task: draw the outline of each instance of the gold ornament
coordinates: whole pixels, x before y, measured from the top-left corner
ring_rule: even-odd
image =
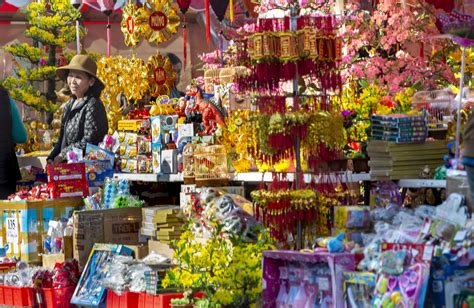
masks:
[[[147,69],[148,73],[148,79],[150,87],[150,94],[155,97],[162,95],[170,95],[172,89],[176,78],[176,74],[172,67],[171,61],[168,57],[162,56],[158,51],[156,55],[152,56],[148,59]]]
[[[131,2],[130,2],[122,8],[122,16],[121,29],[124,36],[124,41],[127,46],[135,47],[140,42],[140,38],[143,34],[144,30],[147,26],[148,19],[144,7],[140,8]]]
[[[170,0],[148,0],[142,8],[145,10],[147,19],[147,25],[143,27],[144,36],[149,42],[159,44],[170,40],[172,36],[176,33],[180,24],[180,19]]]

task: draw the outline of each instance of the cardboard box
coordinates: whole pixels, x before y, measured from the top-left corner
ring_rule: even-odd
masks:
[[[142,212],[141,208],[121,208],[117,209],[112,209],[74,212],[74,241],[73,245],[74,249],[74,258],[78,260],[81,265],[85,264],[92,248],[95,243],[104,243],[130,245],[138,245],[140,229],[142,218]]]
[[[62,253],[50,254],[44,254],[42,255],[42,259],[43,267],[53,269],[57,262],[58,263],[62,263],[65,261],[73,258],[73,237],[71,236],[65,236],[63,242],[63,251]]]
[[[44,229],[48,225],[50,220],[58,220],[63,217],[68,219],[74,211],[84,204],[82,199],[54,199],[56,200],[32,201],[0,201],[0,212],[1,216],[0,223],[0,246],[4,246],[7,242],[10,246],[6,257],[16,257],[26,262],[41,262],[42,242],[42,236],[48,231]]]
[[[149,247],[150,246],[141,244],[142,245],[125,245],[125,246],[133,251],[133,257],[138,260],[145,258],[149,253]]]
[[[153,240],[149,240],[148,243],[148,249],[150,254],[153,250],[155,252],[171,259],[173,258],[173,253],[174,253],[170,246],[168,244],[162,243],[158,241]]]

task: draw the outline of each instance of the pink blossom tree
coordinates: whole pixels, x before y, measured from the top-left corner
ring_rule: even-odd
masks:
[[[345,67],[343,75],[346,81],[355,81],[363,84],[361,85],[376,84],[393,95],[404,88],[411,87],[418,89],[434,89],[454,82],[454,75],[445,60],[443,50],[449,42],[436,40],[435,36],[439,34],[435,24],[435,8],[421,0],[409,1],[406,5],[394,0],[379,0],[377,5],[371,11],[361,9],[360,5],[350,1],[346,7],[347,17],[345,21],[344,35],[347,49],[347,53],[343,60]]]

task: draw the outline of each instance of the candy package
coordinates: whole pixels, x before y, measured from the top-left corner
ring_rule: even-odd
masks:
[[[71,150],[67,152],[67,162],[70,163],[75,163],[79,162],[83,160],[83,149],[73,148]]]

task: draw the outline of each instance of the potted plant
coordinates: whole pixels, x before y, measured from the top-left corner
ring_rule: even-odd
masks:
[[[162,283],[164,287],[177,287],[185,292],[185,298],[194,298],[197,292],[203,292],[205,296],[203,300],[194,300],[195,307],[203,308],[214,307],[248,307],[260,298],[262,290],[262,278],[261,251],[274,248],[270,242],[268,232],[261,231],[257,241],[253,243],[244,242],[240,237],[223,236],[223,226],[216,223],[213,226],[210,237],[204,242],[196,240],[192,231],[185,231],[177,242],[173,243],[174,257],[178,265],[168,272]]]
[[[174,298],[176,299],[172,299],[170,303],[172,308],[193,308],[193,304],[191,304],[189,299],[187,298]]]

